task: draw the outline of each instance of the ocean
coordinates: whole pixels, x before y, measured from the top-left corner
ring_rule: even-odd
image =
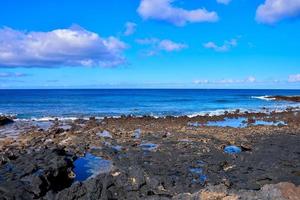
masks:
[[[20,119],[36,119],[67,118],[97,117],[129,115],[140,116],[146,115],[157,116],[165,116],[170,115],[174,116],[189,115],[220,114],[227,110],[228,111],[239,109],[243,111],[247,110],[255,112],[267,108],[273,110],[282,110],[290,106],[297,107],[300,103],[274,101],[266,99],[265,96],[276,95],[300,95],[300,90],[246,90],[200,89],[60,89],[58,90],[52,89],[50,90],[0,90],[0,114],[13,115]]]

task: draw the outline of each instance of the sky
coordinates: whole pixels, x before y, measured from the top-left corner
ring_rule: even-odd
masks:
[[[263,89],[300,89],[300,0],[112,0],[108,1],[90,0],[12,0],[0,2],[0,89],[78,88],[240,88]]]

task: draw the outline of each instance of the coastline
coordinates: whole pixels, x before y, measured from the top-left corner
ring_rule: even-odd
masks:
[[[146,114],[142,115],[128,114],[118,115],[96,116],[92,115],[86,116],[78,115],[80,116],[48,116],[38,117],[22,118],[18,118],[18,114],[4,113],[0,113],[0,116],[6,117],[15,121],[35,121],[39,122],[54,121],[69,121],[84,120],[88,120],[92,118],[94,119],[101,120],[108,118],[115,118],[115,119],[127,117],[140,118],[147,117],[159,119],[160,118],[173,117],[177,118],[186,117],[190,118],[199,117],[208,117],[206,116],[214,117],[226,115],[231,114],[237,114],[241,115],[246,114],[266,114],[279,113],[283,113],[287,111],[300,111],[300,104],[294,104],[292,105],[288,104],[283,106],[277,107],[265,107],[263,106],[259,108],[253,109],[254,108],[248,109],[242,108],[224,109],[220,109],[208,111],[203,111],[195,112],[190,114],[170,115],[156,115],[150,114],[152,115]],[[262,97],[252,97],[255,98],[262,99],[268,101],[287,101],[285,100],[276,100],[271,96],[264,96]],[[297,101],[289,100],[289,101],[298,103]]]
[[[234,112],[237,108],[242,112],[263,112],[275,109],[279,111],[287,108],[296,106],[300,107],[300,103],[287,101],[277,101],[269,100],[266,95],[270,96],[279,95],[291,96],[299,94],[300,90],[145,90],[139,90],[44,90],[34,91],[30,90],[12,91],[4,91],[0,92],[0,115],[11,115],[19,119],[26,119],[43,120],[59,118],[70,118],[68,119],[96,117],[98,118],[111,117],[119,117],[123,115],[141,116],[148,115],[156,117],[171,116],[182,116],[187,115],[191,116],[211,114],[212,115],[219,115],[227,111]]]
[[[287,101],[296,102],[300,102],[300,96],[283,96],[277,95],[279,96],[272,96],[266,97],[272,100],[281,101]]]
[[[300,112],[296,108],[279,112],[265,112],[253,113],[237,111],[212,116],[206,115],[202,116],[156,117],[147,116],[141,117],[126,116],[99,119],[95,118],[62,121],[58,120],[51,121],[51,125],[44,129],[35,125],[14,138],[5,138],[0,140],[1,158],[0,177],[5,177],[5,185],[0,180],[1,191],[5,197],[12,197],[21,193],[43,199],[70,199],[81,194],[85,190],[84,198],[100,196],[106,198],[121,199],[125,197],[130,199],[149,198],[177,199],[185,193],[199,193],[202,189],[221,186],[226,189],[222,192],[234,190],[236,195],[241,191],[251,191],[256,195],[263,194],[253,192],[263,188],[270,183],[272,188],[281,182],[289,182],[296,185],[300,184],[299,168],[300,136]],[[107,163],[111,163],[109,170],[102,173],[92,173],[85,181],[76,181],[76,177],[82,176],[82,171],[76,171],[76,162],[80,159],[88,160],[84,155],[92,155],[93,162],[103,159]],[[241,149],[241,153],[231,154],[224,152],[225,148],[232,145]],[[31,182],[29,187],[22,184],[24,177]],[[31,166],[21,174],[19,170],[28,165]],[[6,171],[7,166],[13,166],[10,173]],[[59,180],[61,183],[58,188],[53,189]],[[229,125],[235,127],[227,127],[225,122],[230,119]],[[21,178],[12,179],[8,174]],[[259,125],[255,122],[265,122]],[[214,122],[223,122],[221,125]]]

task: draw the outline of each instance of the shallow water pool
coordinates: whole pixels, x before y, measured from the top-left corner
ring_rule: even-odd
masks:
[[[88,153],[83,157],[81,157],[77,159],[74,163],[74,169],[73,169],[76,176],[74,181],[84,181],[99,174],[106,173],[110,172],[112,168],[112,161],[104,159],[101,157],[94,156],[93,154]]]
[[[141,150],[148,151],[153,151],[157,150],[158,146],[157,144],[146,142],[148,143],[144,143],[140,144],[140,147],[143,149]]]
[[[210,121],[205,125],[208,126],[226,127],[237,128],[244,128],[248,126],[248,122],[247,124],[248,118],[243,117],[239,117],[237,118],[224,118],[224,120],[222,121]],[[259,126],[257,125],[272,126],[277,126],[281,124],[284,125],[286,125],[286,123],[282,121],[277,121],[275,122],[271,121],[259,120],[255,120],[255,122],[250,124],[250,125]]]
[[[238,118],[224,118],[224,121],[209,121],[207,124],[207,126],[211,126],[226,127],[239,128],[243,128],[247,126],[247,123],[245,123],[247,119],[248,118],[240,117]]]

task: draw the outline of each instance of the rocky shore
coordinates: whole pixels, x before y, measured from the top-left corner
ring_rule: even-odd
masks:
[[[4,116],[0,116],[0,126],[1,126],[14,122],[12,121],[14,120],[9,117]]]
[[[88,120],[80,119],[72,121],[51,121],[46,124],[33,122],[16,137],[0,137],[0,199],[188,199],[291,199],[296,200],[300,198],[300,111],[289,109],[280,113],[242,113],[238,110],[233,113],[226,113],[220,116],[171,117],[157,118],[147,116],[143,117],[136,117],[126,116],[118,118],[108,118],[100,119],[92,118]],[[0,126],[0,130],[9,125]]]
[[[272,99],[278,101],[287,101],[296,102],[300,102],[300,96],[269,96],[266,98]]]

